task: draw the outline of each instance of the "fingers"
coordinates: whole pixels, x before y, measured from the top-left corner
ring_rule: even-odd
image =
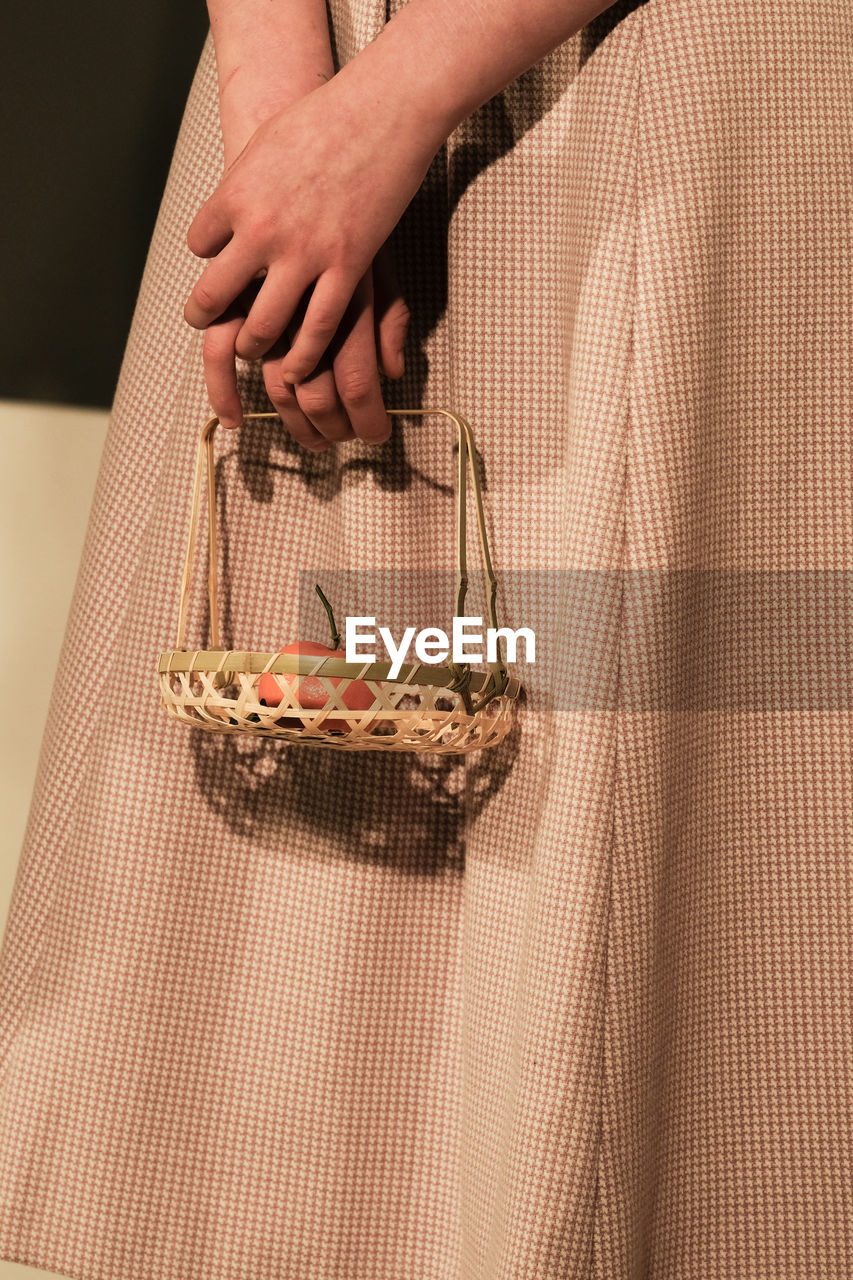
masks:
[[[360,281],[352,301],[353,321],[333,361],[334,379],[343,409],[356,437],[374,444],[384,442],[391,435],[391,421],[384,407],[379,379],[374,322],[373,295],[373,274],[370,269]]]
[[[391,378],[401,378],[405,370],[404,352],[411,315],[400,289],[387,240],[377,254],[373,264],[374,308],[376,331],[375,341],[379,356],[379,367],[382,373]]]
[[[192,253],[198,257],[211,258],[220,253],[234,233],[230,218],[225,213],[216,194],[204,203],[196,215],[187,232],[186,243]]]
[[[321,274],[315,284],[300,329],[293,346],[285,359],[281,377],[293,383],[300,383],[310,375],[333,338],[358,286],[360,277],[355,278],[342,270],[329,270]],[[280,333],[291,316],[281,317]]]
[[[278,414],[296,442],[316,452],[324,451],[337,441],[353,437],[353,432],[341,406],[335,387],[333,373],[327,360],[309,381],[295,386],[283,380],[281,373],[282,361],[280,348],[282,344],[278,344],[276,349],[263,364],[264,382],[271,401]]]
[[[206,267],[196,283],[184,308],[184,318],[194,328],[203,329],[223,314],[249,284],[263,266],[260,261],[252,261],[240,250],[232,249],[230,242]]]
[[[313,299],[296,303],[302,319],[292,318],[278,335],[272,335],[263,357],[263,378],[271,403],[296,442],[313,451],[321,451],[338,442],[356,437],[377,445],[391,437],[391,421],[384,407],[379,377],[378,346],[384,347],[383,363],[393,370],[406,334],[409,312],[391,275],[381,276],[385,313],[377,320],[374,301],[374,264],[360,279],[310,375],[294,383],[285,373],[303,339]],[[244,329],[269,282],[271,296],[282,297],[278,281],[266,279],[251,302],[257,280],[248,282],[237,301],[206,327],[203,350],[205,376],[212,407],[225,427],[238,427],[242,420],[242,409],[237,388],[235,357],[247,349]],[[402,374],[402,360],[394,376]],[[282,357],[290,341],[290,352]]]
[[[292,273],[278,268],[273,268],[269,272],[248,313],[236,345],[237,355],[248,360],[259,359],[265,355],[279,339],[296,312],[306,292],[305,281],[294,277]]]
[[[322,356],[319,368],[309,377],[294,384],[285,376],[284,370],[290,363],[290,354],[282,361],[277,352],[285,337],[264,361],[264,375],[268,393],[277,411],[295,439],[307,447],[319,448],[318,437],[328,444],[357,437],[374,444],[384,442],[391,435],[391,423],[383,403],[378,369],[373,304],[373,272],[369,269],[359,282],[331,343]],[[291,353],[300,340],[302,331],[293,320],[287,327],[286,338],[292,342]]]
[[[237,387],[235,360],[235,340],[242,324],[242,316],[232,308],[222,319],[210,325],[205,331],[203,343],[203,361],[205,377],[211,407],[223,426],[232,429],[240,426],[243,419],[242,407]]]
[[[294,386],[283,381],[280,376],[280,360],[264,361],[264,380],[268,395],[277,413],[295,441],[307,449],[320,453],[331,447],[331,443],[317,430],[301,411],[297,401]]]

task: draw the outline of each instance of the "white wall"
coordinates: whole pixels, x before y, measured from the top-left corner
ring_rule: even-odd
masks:
[[[107,411],[0,401],[0,604],[0,666],[17,683],[23,661],[31,678],[25,699],[13,715],[0,716],[0,926],[5,926],[36,770],[50,692],[76,576],[107,425]],[[0,1260],[0,1280],[33,1280],[55,1274]]]

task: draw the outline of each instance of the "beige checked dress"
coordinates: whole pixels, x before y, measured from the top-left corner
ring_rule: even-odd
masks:
[[[191,92],[141,288],[102,461],[0,959],[0,1257],[84,1280],[836,1280],[853,1275],[853,759],[849,574],[853,561],[853,11],[850,0],[621,0],[465,120],[443,146],[391,239],[412,318],[405,379],[387,386],[387,406],[454,408],[470,420],[480,452],[502,622],[537,622],[542,661],[517,663],[528,694],[502,746],[465,757],[353,754],[186,729],[159,705],[157,655],[173,647],[198,432],[208,414],[199,337],[180,314],[199,267],[184,245],[187,224],[220,175],[214,58],[208,43]],[[225,642],[273,650],[296,634],[302,569],[340,586],[347,571],[453,569],[453,438],[438,420],[396,418],[391,442],[310,455],[266,423],[217,441]],[[382,0],[330,0],[329,16],[339,66],[375,36],[389,15]],[[209,637],[202,546],[186,635],[202,648]],[[240,371],[251,404],[268,408],[255,366]]]

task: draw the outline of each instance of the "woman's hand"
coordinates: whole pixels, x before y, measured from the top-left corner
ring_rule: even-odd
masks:
[[[302,384],[315,369],[350,308],[353,322],[349,332],[356,350],[366,342],[366,320],[356,323],[368,307],[365,278],[378,252],[422,182],[442,140],[415,112],[378,110],[366,92],[352,93],[339,75],[268,119],[257,129],[190,226],[186,242],[197,256],[211,258],[185,306],[185,319],[197,329],[223,318],[209,358],[214,361],[217,344],[225,348],[232,339],[236,354],[247,359],[263,358],[284,335],[307,291],[313,286],[294,344],[274,376],[267,374],[281,406],[296,424],[294,405],[281,395],[284,383]],[[347,375],[349,401],[374,408],[353,407],[357,418],[376,413],[376,396],[369,390],[369,369]],[[238,331],[240,297],[258,275],[266,273]],[[340,430],[341,417],[324,409],[320,414],[333,430]],[[351,356],[347,347],[343,369],[349,372]]]
[[[379,371],[391,378],[401,377],[404,371],[403,353],[410,313],[399,290],[387,245],[383,245],[360,283],[334,339],[310,377],[294,386],[282,380],[280,370],[285,338],[270,348],[263,361],[265,387],[274,407],[297,442],[320,453],[336,442],[357,437],[377,444],[389,437],[391,425],[382,400]],[[211,405],[224,427],[237,427],[243,419],[235,372],[235,344],[255,292],[250,290],[246,307],[232,307],[225,317],[207,327],[204,342],[204,365]],[[297,325],[295,321],[287,326],[286,338],[288,343]]]

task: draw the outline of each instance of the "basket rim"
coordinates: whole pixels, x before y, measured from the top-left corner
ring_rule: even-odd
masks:
[[[391,680],[389,674],[392,664],[388,662],[347,663],[344,658],[333,654],[329,656],[243,650],[198,650],[174,649],[160,653],[157,673],[164,674],[198,671],[215,672],[241,671],[251,675],[265,673],[310,675],[380,681],[387,683],[408,685],[415,684],[446,688],[455,682],[458,674],[445,667],[416,662],[403,664],[397,676]],[[470,669],[469,689],[478,693],[492,678],[492,672]],[[516,698],[522,686],[518,677],[509,676],[506,687],[500,696]]]

